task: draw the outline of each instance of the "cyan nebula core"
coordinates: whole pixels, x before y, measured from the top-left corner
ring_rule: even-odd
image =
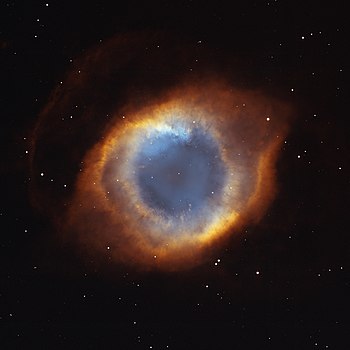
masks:
[[[134,176],[136,185],[139,189],[141,200],[164,217],[171,219],[178,224],[193,222],[208,210],[211,199],[221,195],[227,179],[228,172],[222,161],[218,145],[211,135],[200,127],[191,128],[176,124],[158,129],[150,130],[149,134],[142,139],[136,152],[133,168],[138,170]]]

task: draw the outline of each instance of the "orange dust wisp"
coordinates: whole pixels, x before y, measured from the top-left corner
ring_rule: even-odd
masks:
[[[234,233],[245,223],[259,220],[274,197],[275,187],[274,165],[279,147],[285,133],[285,127],[280,122],[279,113],[283,113],[283,107],[276,105],[271,106],[271,102],[254,92],[235,91],[215,82],[206,81],[205,87],[184,85],[167,93],[162,99],[153,101],[140,110],[133,110],[131,105],[123,109],[122,118],[117,117],[104,138],[93,147],[84,160],[85,168],[78,178],[76,192],[68,214],[68,226],[76,228],[80,231],[80,240],[94,249],[101,249],[101,253],[109,246],[113,259],[138,265],[143,268],[177,269],[198,264],[208,255],[208,250],[213,244]],[[146,133],[149,128],[161,128],[175,120],[184,119],[190,123],[200,124],[218,140],[224,161],[232,178],[228,180],[222,197],[212,204],[214,214],[209,218],[202,218],[199,225],[193,227],[187,224],[174,234],[171,224],[165,222],[143,204],[124,170],[128,163],[139,133]]]

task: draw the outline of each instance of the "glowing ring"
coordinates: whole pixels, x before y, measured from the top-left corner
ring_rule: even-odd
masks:
[[[195,80],[185,79],[178,86],[165,89],[156,96],[148,99],[143,105],[128,103],[114,110],[112,117],[100,140],[87,152],[82,161],[84,168],[78,175],[75,190],[64,214],[64,220],[60,219],[59,225],[80,247],[84,246],[89,252],[108,253],[112,260],[136,265],[143,268],[177,269],[198,264],[204,260],[214,243],[218,243],[249,222],[257,222],[262,216],[276,193],[274,166],[279,148],[287,129],[286,118],[290,111],[286,105],[257,91],[250,91],[233,88],[231,84],[210,77]],[[218,148],[218,156],[225,170],[220,189],[212,198],[207,198],[202,209],[189,219],[164,215],[145,201],[138,185],[136,160],[147,135],[186,132],[189,139],[195,130],[207,135]],[[42,114],[42,118],[35,132],[33,147],[37,147],[47,121],[55,110],[67,110],[72,93],[72,87],[59,96],[55,95]],[[81,89],[83,95],[82,83],[76,81],[71,72],[67,81]],[[96,61],[85,63],[87,72],[98,63],[100,58],[96,54]]]

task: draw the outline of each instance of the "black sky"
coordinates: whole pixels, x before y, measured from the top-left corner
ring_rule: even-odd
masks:
[[[210,2],[194,1],[116,2],[112,5],[99,2],[35,2],[5,1],[0,4],[1,122],[2,161],[0,166],[2,190],[0,205],[1,262],[0,267],[0,347],[4,349],[106,348],[129,349],[349,349],[350,320],[348,296],[350,291],[348,222],[349,194],[349,125],[345,78],[349,69],[344,1],[335,1],[324,4],[313,2],[279,1]],[[83,260],[78,252],[63,244],[48,217],[35,210],[30,200],[29,189],[32,175],[29,168],[30,138],[39,112],[45,105],[52,90],[62,79],[74,60],[93,46],[117,34],[148,30],[162,33],[194,47],[202,46],[224,65],[238,65],[237,84],[243,87],[256,87],[286,100],[295,108],[296,118],[283,146],[278,164],[278,196],[261,223],[233,236],[212,261],[189,271],[169,273],[139,273],[128,267],[111,264],[107,254],[99,263]]]

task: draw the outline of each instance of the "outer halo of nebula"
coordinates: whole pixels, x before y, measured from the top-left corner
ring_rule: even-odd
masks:
[[[277,193],[275,166],[278,154],[287,132],[291,109],[288,105],[258,89],[246,89],[235,85],[222,69],[213,74],[213,68],[206,70],[205,65],[195,74],[179,74],[174,67],[167,68],[163,57],[146,58],[137,56],[146,41],[119,37],[91,50],[68,72],[63,84],[56,89],[42,112],[33,137],[33,147],[35,151],[31,160],[34,181],[32,191],[34,203],[43,208],[50,202],[48,213],[53,219],[63,239],[70,242],[88,256],[104,256],[107,248],[111,261],[129,264],[141,269],[179,270],[197,265],[207,260],[213,250],[221,247],[230,236],[239,234],[244,225],[256,223],[262,218]],[[133,154],[138,135],[163,125],[169,125],[173,121],[191,125],[199,125],[214,137],[219,147],[222,160],[230,177],[225,184],[221,195],[208,204],[209,210],[193,224],[187,223],[175,229],[143,204],[129,176],[133,171],[128,164]],[[71,182],[70,190],[63,194],[59,191],[46,191],[39,172],[44,168],[47,173],[60,174]],[[128,78],[129,66],[133,60],[137,76]],[[159,86],[150,80],[160,75]],[[62,119],[71,116],[71,123],[67,125]],[[60,155],[56,163],[51,160],[53,155]],[[182,57],[180,62],[186,62],[187,58]],[[125,53],[129,44],[131,49]],[[153,64],[149,74],[151,60]]]

